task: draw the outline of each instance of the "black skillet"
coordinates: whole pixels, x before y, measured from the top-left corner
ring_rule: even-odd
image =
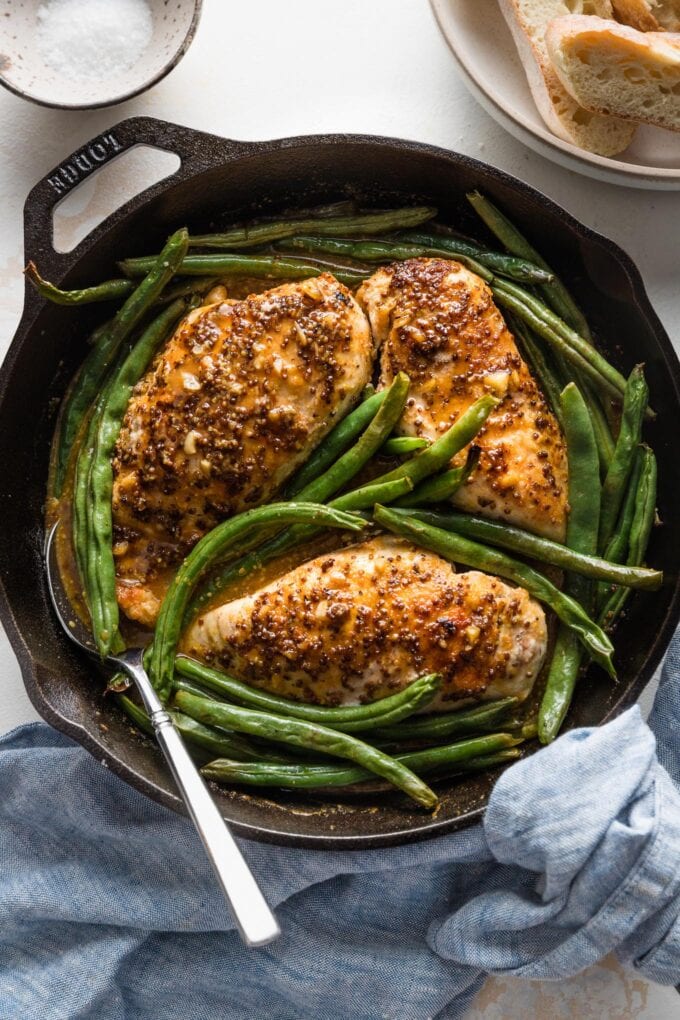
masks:
[[[502,206],[575,290],[599,338],[623,372],[644,360],[658,418],[647,430],[659,460],[659,510],[664,524],[654,532],[649,559],[666,572],[661,591],[633,597],[616,637],[619,683],[613,684],[595,668],[581,684],[567,725],[600,724],[633,702],[652,677],[679,619],[680,521],[676,514],[680,365],[629,258],[612,243],[584,227],[546,197],[493,167],[448,151],[404,141],[361,136],[314,136],[259,143],[234,142],[150,118],[125,120],[72,155],[32,189],[25,206],[25,254],[56,284],[71,287],[112,276],[117,257],[155,252],[171,230],[184,223],[199,232],[248,217],[352,197],[368,207],[426,203],[439,207],[440,219],[473,234],[481,233],[465,200],[465,191],[478,187]],[[102,697],[102,682],[63,638],[50,610],[41,560],[43,510],[49,446],[58,400],[83,354],[83,337],[101,309],[75,311],[48,305],[27,287],[24,313],[0,375],[0,615],[20,663],[30,698],[40,714],[143,793],[178,811],[182,808],[159,752],[151,742],[134,732],[111,700]],[[282,844],[335,849],[397,844],[429,837],[469,824],[481,815],[497,772],[439,783],[441,806],[434,818],[413,808],[399,795],[367,795],[361,799],[308,799],[293,794],[215,791],[224,814],[239,835]],[[150,144],[178,154],[183,162],[176,174],[142,193],[116,212],[68,254],[57,254],[52,245],[52,210],[60,198],[96,168],[136,144]]]

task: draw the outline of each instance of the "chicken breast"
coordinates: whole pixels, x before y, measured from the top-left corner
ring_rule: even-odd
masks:
[[[529,693],[545,656],[547,637],[544,610],[522,588],[511,588],[497,578],[473,571],[457,574],[446,560],[390,536],[382,537],[310,560],[257,592],[208,611],[194,622],[181,645],[186,654],[218,665],[250,684],[296,700],[329,705],[365,703],[398,691],[420,676],[435,671],[442,675],[442,689],[427,711],[449,709],[454,702],[493,699],[511,694],[523,698]]]
[[[400,369],[412,379],[408,402],[400,423],[401,433],[436,440],[477,399],[488,392],[503,398],[474,442],[482,449],[478,467],[454,498],[457,507],[507,521],[559,541],[564,539],[567,510],[567,462],[564,442],[558,425],[522,358],[485,282],[455,261],[421,257],[380,268],[361,287],[356,297],[367,313],[376,342],[382,345],[380,386],[387,386]],[[453,463],[461,463],[465,455],[461,454]]]
[[[330,274],[287,285],[237,301],[225,301],[190,312],[136,388],[127,410],[114,457],[113,510],[118,602],[126,615],[147,625],[154,623],[169,572],[204,534],[229,515],[266,502],[357,399],[370,377],[374,351],[366,318],[349,291]]]

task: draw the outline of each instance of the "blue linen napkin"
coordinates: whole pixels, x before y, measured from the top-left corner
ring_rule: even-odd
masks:
[[[0,742],[0,1018],[30,1020],[232,1020],[424,1020],[462,1017],[488,972],[551,980],[573,975],[613,951],[640,974],[661,983],[680,983],[680,634],[666,659],[661,684],[647,727],[635,706],[603,728],[573,730],[552,745],[506,771],[495,787],[483,824],[414,846],[358,852],[313,852],[242,842],[243,850],[277,911],[284,935],[266,949],[248,950],[240,944],[191,824],[130,789],[73,742],[41,723],[20,727]]]

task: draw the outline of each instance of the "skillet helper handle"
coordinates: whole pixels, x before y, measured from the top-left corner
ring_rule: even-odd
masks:
[[[180,793],[202,842],[224,895],[230,906],[237,927],[244,942],[251,947],[265,946],[281,933],[278,924],[237,844],[188,752],[181,737],[151,684],[141,661],[141,653],[122,653],[117,662],[136,683],[149,716],[159,745],[170,768]]]
[[[72,191],[101,168],[136,146],[144,145],[178,155],[182,164],[171,176],[174,184],[190,178],[198,171],[209,168],[246,149],[248,144],[218,137],[180,125],[154,118],[142,116],[125,119],[91,139],[65,158],[31,189],[24,207],[24,239],[25,261],[36,260],[43,275],[58,282],[87,255],[93,241],[120,216],[117,210],[70,251],[61,253],[54,248],[53,218],[54,207]],[[126,215],[167,189],[168,177],[142,191],[125,205]],[[27,294],[33,296],[33,289],[27,286]]]

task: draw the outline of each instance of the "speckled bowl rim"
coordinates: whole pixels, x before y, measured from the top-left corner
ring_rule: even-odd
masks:
[[[28,91],[13,84],[0,72],[0,85],[19,97],[27,100],[36,105],[46,108],[69,110],[86,110],[108,108],[119,104],[137,96],[148,90],[169,74],[185,55],[194,38],[202,12],[203,0],[193,0],[194,8],[192,19],[183,41],[171,58],[153,75],[135,88],[112,98],[100,101],[85,103],[73,103],[51,102],[43,98],[39,98]]]

